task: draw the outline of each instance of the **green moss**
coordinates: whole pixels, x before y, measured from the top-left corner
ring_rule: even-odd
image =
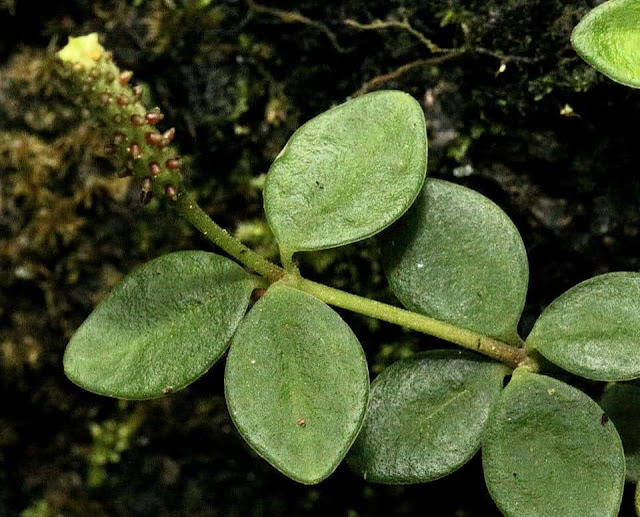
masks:
[[[107,420],[100,423],[91,422],[89,428],[92,440],[92,445],[89,450],[86,457],[88,465],[87,484],[91,489],[104,485],[108,475],[108,465],[120,463],[122,454],[131,447],[131,443],[137,429],[141,423],[141,414],[138,412],[121,421]]]
[[[54,507],[45,500],[38,500],[31,505],[20,513],[20,517],[59,517],[63,515],[56,511]]]

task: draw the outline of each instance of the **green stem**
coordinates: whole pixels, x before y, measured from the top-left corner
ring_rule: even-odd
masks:
[[[293,253],[287,249],[281,246],[280,249],[280,255],[281,263],[286,271],[295,275],[299,275],[299,270],[297,266],[293,260]]]
[[[207,239],[221,248],[236,260],[250,268],[265,278],[270,282],[274,282],[282,278],[285,273],[283,269],[262,257],[233,237],[224,229],[215,223],[202,209],[191,194],[184,192],[179,195],[175,205],[177,212],[186,220],[201,232]]]
[[[504,363],[514,368],[527,364],[530,369],[536,369],[525,349],[515,347],[491,338],[453,325],[439,320],[380,302],[355,295],[299,277],[292,277],[286,276],[282,281],[322,300],[328,304],[401,326],[448,341],[470,350],[475,351]]]
[[[175,206],[180,215],[203,233],[206,238],[243,264],[267,279],[271,283],[279,281],[308,293],[331,305],[395,324],[445,340],[502,362],[514,368],[525,365],[535,371],[539,365],[527,354],[525,349],[512,346],[508,344],[436,319],[380,302],[355,295],[302,278],[297,272],[290,273],[260,256],[240,242],[219,226],[204,212],[190,194],[184,193],[178,197]]]

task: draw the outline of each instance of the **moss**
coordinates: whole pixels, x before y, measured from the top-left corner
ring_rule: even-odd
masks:
[[[45,500],[37,500],[30,506],[22,511],[20,514],[21,517],[59,517],[62,515],[55,510],[56,509]]]
[[[88,452],[84,453],[88,464],[87,481],[88,488],[96,488],[102,486],[108,478],[108,465],[116,464],[121,461],[122,454],[132,446],[132,441],[144,418],[142,411],[137,411],[122,420],[109,419],[102,422],[91,422],[89,428],[92,440],[92,444]]]

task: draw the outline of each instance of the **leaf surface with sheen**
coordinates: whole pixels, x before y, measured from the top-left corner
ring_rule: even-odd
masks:
[[[210,253],[199,251],[183,251],[162,256],[139,267],[126,277],[93,312],[72,337],[64,356],[65,374],[76,384],[94,393],[120,398],[139,399],[158,397],[186,386],[204,374],[225,351],[233,334],[246,311],[255,282],[242,268],[229,259]]]
[[[516,370],[490,417],[485,433],[482,450],[485,479],[493,499],[506,517],[535,517],[556,515],[566,517],[614,517],[618,515],[624,485],[625,464],[621,441],[612,422],[607,422],[600,407],[584,393],[558,380],[542,375]]]
[[[620,272],[604,274],[587,280],[568,290],[549,305],[539,317],[526,341],[527,347],[535,349],[551,362],[577,375],[594,380],[627,380],[640,377],[640,273]]]
[[[453,350],[432,350],[409,359],[399,360],[383,371],[372,384],[369,407],[363,427],[347,458],[349,465],[367,481],[383,483],[423,483],[443,477],[465,464],[479,449],[481,436],[491,409],[501,393],[503,377],[509,372],[507,368],[497,363],[487,361],[471,353]]]
[[[505,213],[488,198],[470,189],[442,180],[428,179],[415,203],[404,217],[383,234],[383,260],[387,277],[391,288],[403,305],[412,310],[515,345],[521,342],[517,332],[517,325],[523,309],[528,285],[528,262],[525,249],[518,231]]]
[[[230,414],[237,428],[254,450],[280,471],[294,480],[307,484],[319,483],[334,471],[355,439],[362,423],[367,405],[369,389],[368,369],[363,351],[356,337],[339,315],[323,302],[305,293],[287,286],[274,284],[256,304],[242,323],[232,342],[225,371],[225,391]]]
[[[347,244],[369,237],[391,224],[407,210],[418,194],[426,176],[427,145],[424,115],[419,103],[407,94],[397,91],[379,91],[350,100],[323,113],[307,122],[296,131],[269,170],[264,195],[265,210],[268,221],[281,247],[289,252],[324,249]]]
[[[633,383],[617,383],[607,387],[601,400],[600,405],[614,424],[620,434],[625,453],[626,463],[626,476],[628,481],[636,482],[640,481],[640,435],[639,431],[640,423],[640,385]]]
[[[610,0],[596,7],[585,16],[575,28],[572,34],[572,43],[578,54],[589,64],[615,81],[636,88],[640,88],[640,0]]]

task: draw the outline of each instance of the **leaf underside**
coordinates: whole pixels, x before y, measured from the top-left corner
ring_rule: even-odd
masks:
[[[640,434],[637,429],[640,421],[640,386],[635,383],[617,383],[607,387],[601,400],[600,405],[614,424],[621,437],[625,453],[626,463],[626,477],[628,481],[636,482],[640,481]]]
[[[200,251],[184,251],[165,255],[139,267],[125,278],[94,311],[72,337],[64,356],[64,372],[74,383],[94,393],[120,398],[139,399],[158,397],[186,386],[205,373],[227,348],[230,339],[245,313],[255,284],[240,266],[228,259],[214,254]]]
[[[372,384],[369,407],[363,427],[347,458],[349,465],[367,481],[382,483],[420,483],[435,480],[452,472],[468,461],[480,448],[480,439],[491,408],[498,398],[502,388],[502,381],[508,370],[502,365],[487,361],[471,353],[453,350],[436,350],[423,353],[414,358],[398,361],[382,372]]]
[[[537,321],[526,341],[527,347],[535,349],[551,362],[577,375],[594,380],[626,380],[640,377],[640,273],[618,272],[597,276],[579,284],[563,294],[548,306]]]
[[[242,323],[232,342],[225,371],[225,391],[230,414],[237,428],[254,450],[280,471],[294,480],[307,484],[318,483],[331,474],[346,454],[362,424],[368,400],[369,386],[368,370],[363,351],[356,337],[340,317],[323,302],[301,291],[275,283],[256,304]]]
[[[525,249],[518,231],[505,213],[489,199],[470,189],[441,180],[428,179],[415,203],[404,217],[385,232],[382,241],[383,261],[390,286],[400,301],[409,309],[513,344],[520,344],[517,327],[524,305],[528,283],[528,262]]]
[[[556,515],[566,517],[613,517],[618,515],[624,484],[625,470],[624,456],[619,436],[612,422],[606,420],[600,407],[582,392],[558,380],[538,374],[516,370],[490,417],[484,436],[482,453],[486,484],[495,502],[506,517],[535,517]]]

